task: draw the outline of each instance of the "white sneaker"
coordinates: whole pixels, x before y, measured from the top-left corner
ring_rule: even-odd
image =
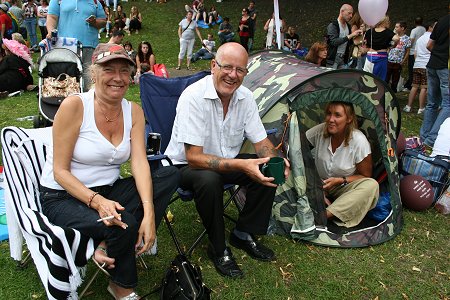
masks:
[[[419,108],[417,114],[419,115],[423,113],[425,109],[426,108]]]
[[[411,112],[411,107],[407,105],[406,104],[403,110],[403,111],[408,113]]]

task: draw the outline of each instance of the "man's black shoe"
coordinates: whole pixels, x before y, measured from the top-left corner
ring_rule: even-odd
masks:
[[[241,278],[243,275],[243,273],[237,264],[232,254],[230,249],[227,247],[222,255],[223,256],[217,256],[212,246],[208,245],[207,253],[209,258],[212,260],[217,271],[220,275],[232,278]]]
[[[229,241],[231,245],[237,248],[245,251],[250,256],[255,259],[263,261],[271,261],[275,259],[275,255],[273,251],[260,243],[259,243],[253,239],[249,240],[243,240],[239,238],[232,232],[231,232]]]

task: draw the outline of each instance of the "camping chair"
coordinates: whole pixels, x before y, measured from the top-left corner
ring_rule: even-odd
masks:
[[[18,261],[22,260],[22,247],[24,238],[46,291],[48,299],[78,299],[77,288],[81,285],[85,267],[89,259],[93,254],[95,249],[93,240],[83,235],[79,231],[69,228],[56,226],[50,223],[45,215],[43,215],[39,197],[39,182],[46,156],[46,149],[50,144],[52,135],[51,127],[36,129],[25,129],[14,127],[5,127],[1,133],[1,139],[5,178],[5,201],[7,210],[10,250],[12,258]],[[80,295],[80,299],[100,270],[98,268],[94,275]]]
[[[211,73],[204,71],[190,76],[173,78],[165,78],[154,76],[150,74],[143,74],[140,79],[141,100],[146,120],[146,135],[150,132],[155,132],[161,134],[161,143],[160,152],[163,153],[167,147],[171,136],[173,123],[175,119],[177,103],[180,95],[186,87]],[[240,189],[231,184],[226,184],[224,187],[224,192],[229,194],[229,198],[224,202],[224,211],[232,201],[239,207],[236,197]],[[179,199],[186,201],[190,201],[196,197],[192,191],[186,190],[179,188],[177,191],[178,196],[172,199],[171,203]],[[195,248],[200,242],[206,234],[206,230],[203,231],[189,248],[186,253],[189,257]],[[158,155],[154,157],[149,157],[149,161],[152,167],[156,167],[162,156]],[[235,222],[233,218],[224,213],[225,217]],[[167,221],[167,226],[172,226]],[[155,159],[158,161],[155,165]]]

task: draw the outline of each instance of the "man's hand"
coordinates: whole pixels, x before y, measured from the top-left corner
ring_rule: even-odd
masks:
[[[273,177],[266,177],[260,170],[260,165],[267,163],[270,159],[270,157],[264,157],[266,158],[250,159],[245,159],[241,160],[242,167],[242,171],[255,181],[263,185],[273,187],[277,187],[277,185],[273,183],[274,179]]]
[[[94,15],[90,15],[86,20],[86,22],[90,24],[91,26],[95,26],[96,24],[96,17]]]
[[[287,180],[289,176],[290,172],[290,165],[289,161],[285,158],[283,158],[285,163],[285,172],[284,170],[285,179]]]
[[[361,29],[359,29],[355,31],[348,36],[348,39],[353,39],[354,37],[362,35],[362,33],[363,33]]]

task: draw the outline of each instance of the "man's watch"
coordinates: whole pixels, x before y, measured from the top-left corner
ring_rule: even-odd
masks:
[[[348,182],[346,177],[344,175],[342,178],[343,180],[343,184],[342,182],[341,186],[345,186],[348,185]]]

